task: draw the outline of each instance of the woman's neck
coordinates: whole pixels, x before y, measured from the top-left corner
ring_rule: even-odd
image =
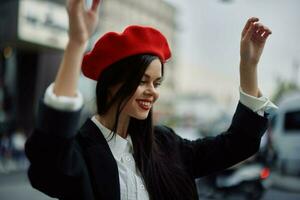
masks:
[[[130,118],[129,116],[125,116],[121,114],[120,113],[119,120],[117,126],[116,133],[123,138],[126,138],[128,134],[127,132],[129,124]],[[97,114],[96,117],[97,120],[103,125],[107,128],[111,130],[113,130],[115,121],[115,115],[112,115],[112,112],[108,112],[108,114],[102,115]]]

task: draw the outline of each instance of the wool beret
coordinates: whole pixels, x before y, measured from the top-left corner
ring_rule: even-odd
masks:
[[[167,40],[163,34],[159,31],[151,27],[140,26],[136,25],[131,25],[126,28],[122,33],[109,32],[100,37],[96,43],[91,51],[85,54],[82,63],[82,71],[85,76],[93,80],[97,80],[102,71],[108,67],[112,64],[124,58],[135,55],[140,54],[149,54],[156,55],[164,64],[171,56],[171,52]]]

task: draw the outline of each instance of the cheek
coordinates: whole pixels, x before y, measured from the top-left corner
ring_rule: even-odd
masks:
[[[129,100],[126,105],[125,107],[128,111],[128,109],[131,110],[136,107],[137,103],[136,100],[138,97],[136,94],[136,92]]]
[[[132,98],[128,101],[127,106],[128,107],[132,108],[135,104],[135,98]]]

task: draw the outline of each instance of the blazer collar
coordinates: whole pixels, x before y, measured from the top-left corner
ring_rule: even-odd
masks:
[[[90,177],[92,182],[94,193],[96,195],[96,199],[103,199],[120,200],[120,185],[119,180],[118,169],[117,164],[109,147],[102,133],[98,127],[89,119],[88,119],[79,131],[80,141],[81,145],[83,148],[84,156],[90,173]]]
[[[102,133],[107,142],[110,149],[114,157],[117,161],[120,161],[121,159],[122,154],[127,153],[133,153],[133,150],[131,138],[129,134],[128,133],[127,138],[124,138],[119,135],[115,133],[113,136],[112,131],[107,128],[97,120],[95,116],[91,118],[91,120],[99,129]]]

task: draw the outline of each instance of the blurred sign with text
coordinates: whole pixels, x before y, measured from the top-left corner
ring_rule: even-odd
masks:
[[[47,1],[27,0],[21,0],[19,5],[18,22],[18,35],[19,39],[29,42],[35,43],[46,46],[60,49],[64,49],[68,40],[68,19],[66,10],[64,6],[51,2]]]

